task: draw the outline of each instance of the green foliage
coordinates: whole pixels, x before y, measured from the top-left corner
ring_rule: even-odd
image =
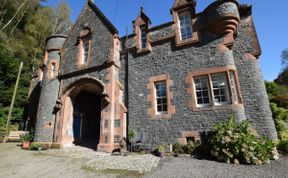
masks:
[[[137,130],[132,128],[133,129],[129,129],[128,132],[128,138],[130,141],[134,139],[135,138],[137,134]]]
[[[159,148],[157,149],[159,153],[164,153],[165,151],[165,150],[164,146],[161,145],[157,147]]]
[[[192,155],[194,152],[194,151],[198,145],[196,145],[193,141],[189,140],[191,141],[188,141],[187,145],[181,145],[178,143],[174,144],[173,147],[173,151],[176,155],[183,154],[183,153]]]
[[[212,147],[211,154],[219,160],[228,163],[233,163],[237,164],[241,163],[248,164],[262,164],[268,161],[273,158],[273,149],[275,145],[272,141],[265,137],[261,138],[258,138],[256,132],[252,129],[251,124],[247,121],[242,121],[241,123],[237,123],[234,117],[229,116],[228,121],[219,123],[215,125],[213,131],[214,133],[211,139],[211,145]]]
[[[14,108],[13,109],[11,117],[10,124],[12,124],[12,125],[20,123],[22,121],[23,109],[23,108],[16,107]],[[8,117],[9,107],[2,107],[0,104],[0,127],[6,127],[7,117]]]
[[[277,146],[278,150],[280,150],[285,153],[288,154],[288,139],[284,139],[280,140]]]
[[[280,85],[274,82],[269,82],[265,81],[265,82],[267,93],[269,97],[270,102],[273,102],[277,104],[277,105],[288,109],[288,87],[283,85]]]
[[[42,145],[39,143],[31,143],[29,146],[29,150],[37,150],[42,149]]]
[[[52,34],[55,33],[67,34],[67,30],[69,30],[72,24],[70,18],[70,10],[66,2],[63,2],[55,8],[47,7],[42,7],[39,2],[43,0],[5,0],[0,2],[0,83],[0,128],[6,123],[8,112],[8,108],[10,105],[15,84],[20,61],[24,61],[24,64],[17,92],[11,122],[12,124],[21,122],[24,107],[28,102],[27,98],[32,74],[37,73],[38,65],[42,62],[45,49],[45,39]],[[55,27],[56,31],[52,29]]]
[[[277,104],[273,103],[271,103],[270,106],[272,111],[273,117],[278,134],[278,136],[280,140],[284,139],[288,139],[288,109],[283,108],[281,107],[277,107]]]
[[[29,133],[24,134],[20,135],[20,139],[21,141],[30,142],[33,140],[33,135]]]
[[[196,145],[193,141],[189,140],[191,141],[188,141],[187,145],[185,145],[183,149],[185,150],[183,151],[187,154],[191,154],[189,155],[193,154],[196,147]]]
[[[173,145],[173,152],[176,154],[183,154],[184,152],[183,148],[181,147],[183,146],[178,143],[177,143]]]

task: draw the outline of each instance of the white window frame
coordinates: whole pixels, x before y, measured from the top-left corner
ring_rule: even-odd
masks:
[[[193,78],[194,82],[194,92],[195,90],[194,94],[196,102],[196,106],[199,107],[203,107],[212,105],[211,104],[211,96],[210,89],[209,76],[207,75],[203,75],[205,76],[198,76]],[[198,101],[197,92],[200,92],[203,93],[201,92],[205,90],[197,90],[195,81],[198,79],[201,81],[201,86],[202,84],[201,78],[202,79],[205,78],[206,78],[207,81],[206,86],[207,84],[207,88],[209,103],[199,104]],[[203,100],[203,97],[202,98]]]
[[[239,95],[237,87],[238,87],[235,76],[236,75],[235,71],[231,70],[227,71],[213,73],[210,73],[205,75],[197,76],[193,76],[193,78],[194,98],[195,104],[197,108],[212,106],[220,106],[232,104],[238,104],[239,102]],[[202,78],[206,78],[208,86],[209,103],[199,104],[198,103],[197,91],[198,92],[203,90],[197,90],[195,80],[200,79]],[[215,92],[216,90],[214,86],[217,81],[219,82],[224,82],[225,90],[224,94],[222,93],[223,97],[224,95],[226,99],[226,101],[216,101],[215,96]],[[225,78],[224,80],[220,81],[219,80],[215,81],[215,79],[213,82],[213,77],[217,77],[218,76],[224,76]],[[220,98],[221,96],[221,88],[217,89],[220,93]]]
[[[190,13],[188,12],[190,11],[186,11],[184,12],[178,13],[178,22],[179,32],[180,40],[188,40],[192,38],[193,34],[192,22]],[[188,18],[189,24],[189,26],[188,26],[190,30],[191,36],[188,36],[187,33],[188,35],[188,31],[186,31],[187,27],[187,24],[185,22],[186,22],[186,18]],[[185,30],[185,33],[188,37],[186,37],[183,39],[182,33],[182,29]],[[181,17],[184,17],[184,22],[186,24],[181,25]]]
[[[167,114],[168,112],[168,104],[167,89],[167,82],[165,81],[156,81],[158,82],[154,82],[155,92],[155,107],[156,115],[160,115]],[[155,86],[163,84],[165,85],[165,96],[158,96],[157,93],[157,87]],[[162,99],[166,99],[166,111],[159,111],[158,110],[158,105],[162,107],[162,110],[163,110],[163,105],[164,107],[165,103],[162,103]],[[157,101],[159,99],[160,99],[161,99],[161,103],[159,105]],[[161,91],[162,90],[158,91],[161,92]]]
[[[211,88],[213,92],[214,102],[215,105],[217,106],[226,105],[230,103],[229,88],[227,80],[228,80],[228,77],[226,72],[224,72],[222,73],[210,74],[211,78],[211,84],[212,82]],[[226,101],[216,101],[216,98],[217,96],[221,98],[221,97],[225,97],[226,99]],[[220,75],[220,77],[223,77],[224,75],[224,81],[222,81],[218,80]],[[224,82],[224,85],[225,88],[223,88],[223,85],[219,84],[219,82]],[[220,88],[215,88],[214,82],[215,84],[217,81],[217,86]],[[215,91],[218,91],[219,93],[216,97]],[[217,77],[217,80],[214,80],[213,81],[213,77]],[[223,93],[220,91],[224,89],[226,91]]]
[[[232,99],[231,97],[233,103],[235,104],[239,103],[239,99],[238,95],[239,96],[236,83],[235,75],[235,71],[229,71],[230,86],[231,90],[231,95]]]

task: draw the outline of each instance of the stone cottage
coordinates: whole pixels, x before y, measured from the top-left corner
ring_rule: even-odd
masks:
[[[233,115],[239,120],[250,120],[259,134],[267,136],[277,140],[277,136],[258,60],[261,52],[251,13],[251,5],[241,4],[236,0],[217,0],[200,13],[196,13],[195,8],[196,4],[195,0],[176,0],[170,10],[173,21],[152,28],[151,21],[142,8],[137,18],[133,22],[133,33],[122,37],[118,37],[118,31],[99,9],[92,0],[88,0],[71,31],[68,36],[56,35],[47,38],[45,55],[43,64],[40,68],[38,75],[33,77],[29,96],[30,102],[30,109],[28,115],[28,128],[34,129],[34,141],[61,146],[78,145],[91,147],[100,151],[110,152],[114,149],[119,147],[119,140],[127,136],[127,130],[131,128],[138,130],[136,140],[145,144],[155,146],[161,144],[181,142],[185,144],[189,139],[199,140],[204,133],[208,132],[215,123],[226,119],[229,115]]]

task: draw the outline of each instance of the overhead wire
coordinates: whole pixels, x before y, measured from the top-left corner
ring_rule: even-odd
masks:
[[[117,0],[116,3],[116,5],[114,15],[113,21],[115,22],[118,10],[119,2],[119,0]]]

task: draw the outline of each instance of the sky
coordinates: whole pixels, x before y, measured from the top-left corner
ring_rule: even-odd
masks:
[[[287,22],[288,14],[288,0],[277,0],[273,1],[267,0],[239,0],[240,3],[248,3],[253,5],[253,9],[252,11],[255,25],[262,51],[262,54],[259,59],[264,79],[270,81],[274,80],[282,70],[281,61],[281,52],[288,47],[288,20]],[[136,19],[139,13],[141,5],[143,6],[145,12],[152,22],[152,27],[167,22],[172,21],[172,17],[170,13],[170,8],[172,7],[174,0],[94,0],[94,2],[119,31],[119,36],[124,36],[126,33],[126,26],[128,29],[128,34],[132,33],[132,21]],[[71,18],[73,22],[75,22],[87,0],[66,0],[71,9]],[[203,11],[213,0],[197,0],[197,4],[196,11],[199,12]],[[54,7],[62,0],[46,0],[49,1],[41,4],[44,6],[50,6]]]

